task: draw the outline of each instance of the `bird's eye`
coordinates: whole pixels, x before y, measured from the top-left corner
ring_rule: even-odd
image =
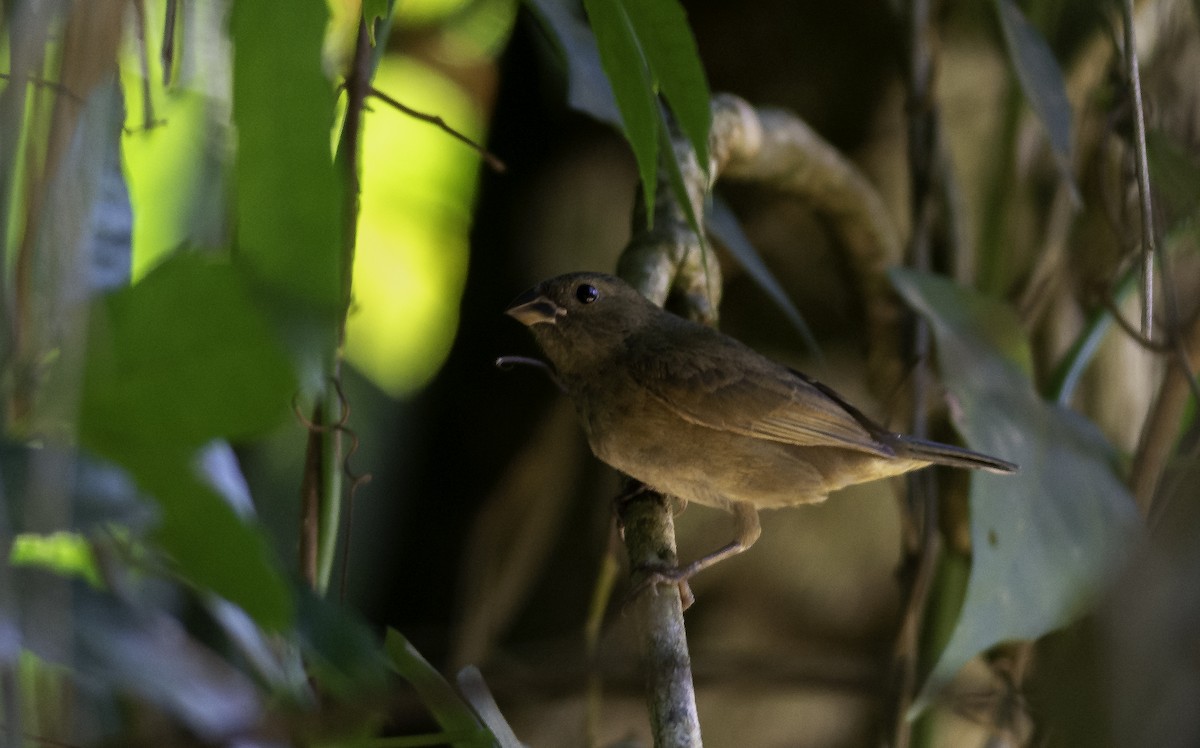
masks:
[[[594,286],[587,284],[581,284],[576,289],[575,295],[579,302],[586,304],[590,304],[599,298],[599,292]]]

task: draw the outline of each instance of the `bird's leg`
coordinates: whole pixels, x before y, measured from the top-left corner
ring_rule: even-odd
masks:
[[[649,565],[641,565],[640,570],[646,573],[646,577],[630,595],[635,596],[646,589],[659,584],[680,584],[681,596],[689,579],[701,571],[721,561],[743,552],[752,546],[761,535],[761,527],[756,509],[751,503],[734,503],[732,509],[735,520],[735,538],[728,544],[684,566],[668,567],[657,567]],[[689,588],[685,599],[691,597]]]

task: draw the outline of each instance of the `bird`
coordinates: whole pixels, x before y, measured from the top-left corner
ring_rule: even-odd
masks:
[[[652,569],[656,582],[685,584],[696,573],[752,547],[761,534],[758,510],[820,502],[839,488],[902,474],[934,464],[1006,474],[1018,471],[1017,464],[963,448],[890,431],[873,421],[825,384],[768,358],[728,335],[660,308],[620,278],[599,272],[574,272],[547,279],[515,298],[505,313],[526,325],[553,368],[553,377],[573,403],[593,454],[605,463],[659,493],[733,513],[734,539],[690,564]]]

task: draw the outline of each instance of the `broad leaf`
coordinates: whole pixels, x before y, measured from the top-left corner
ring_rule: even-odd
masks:
[[[234,43],[233,112],[237,135],[237,163],[234,194],[238,256],[259,279],[285,297],[328,311],[332,316],[342,302],[343,271],[340,248],[341,224],[341,191],[330,152],[330,129],[334,121],[335,88],[322,71],[321,51],[329,10],[324,0],[303,0],[287,3],[262,1],[233,3],[231,29]],[[334,324],[330,323],[327,344],[332,354]]]
[[[287,360],[233,267],[191,254],[180,254],[167,261],[136,285],[102,298],[93,308],[80,423],[82,445],[128,469],[143,490],[156,498],[162,511],[159,538],[186,578],[239,604],[262,625],[273,628],[287,624],[291,602],[261,533],[241,520],[227,503],[198,479],[194,464],[198,448],[217,437],[244,438],[264,432],[284,418],[295,386]]]
[[[971,658],[999,642],[1036,638],[1068,623],[1084,612],[1125,556],[1138,523],[1133,501],[1112,467],[1115,454],[1095,427],[1077,414],[1039,398],[1028,376],[1029,349],[1014,314],[1005,306],[939,278],[897,269],[890,276],[895,287],[911,307],[928,320],[936,341],[939,370],[951,401],[955,425],[972,448],[1016,462],[1022,467],[1017,475],[974,474],[970,491],[972,559],[969,583],[957,626],[929,676],[916,709],[920,707]]]

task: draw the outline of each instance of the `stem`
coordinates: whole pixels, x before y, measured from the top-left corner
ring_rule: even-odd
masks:
[[[1130,84],[1130,95],[1133,114],[1135,159],[1140,205],[1143,248],[1141,277],[1143,302],[1142,335],[1148,339],[1153,338],[1154,278],[1154,262],[1156,251],[1156,243],[1153,228],[1153,215],[1146,142],[1145,123],[1138,58],[1136,51],[1132,0],[1123,0],[1122,6],[1127,72]]]

